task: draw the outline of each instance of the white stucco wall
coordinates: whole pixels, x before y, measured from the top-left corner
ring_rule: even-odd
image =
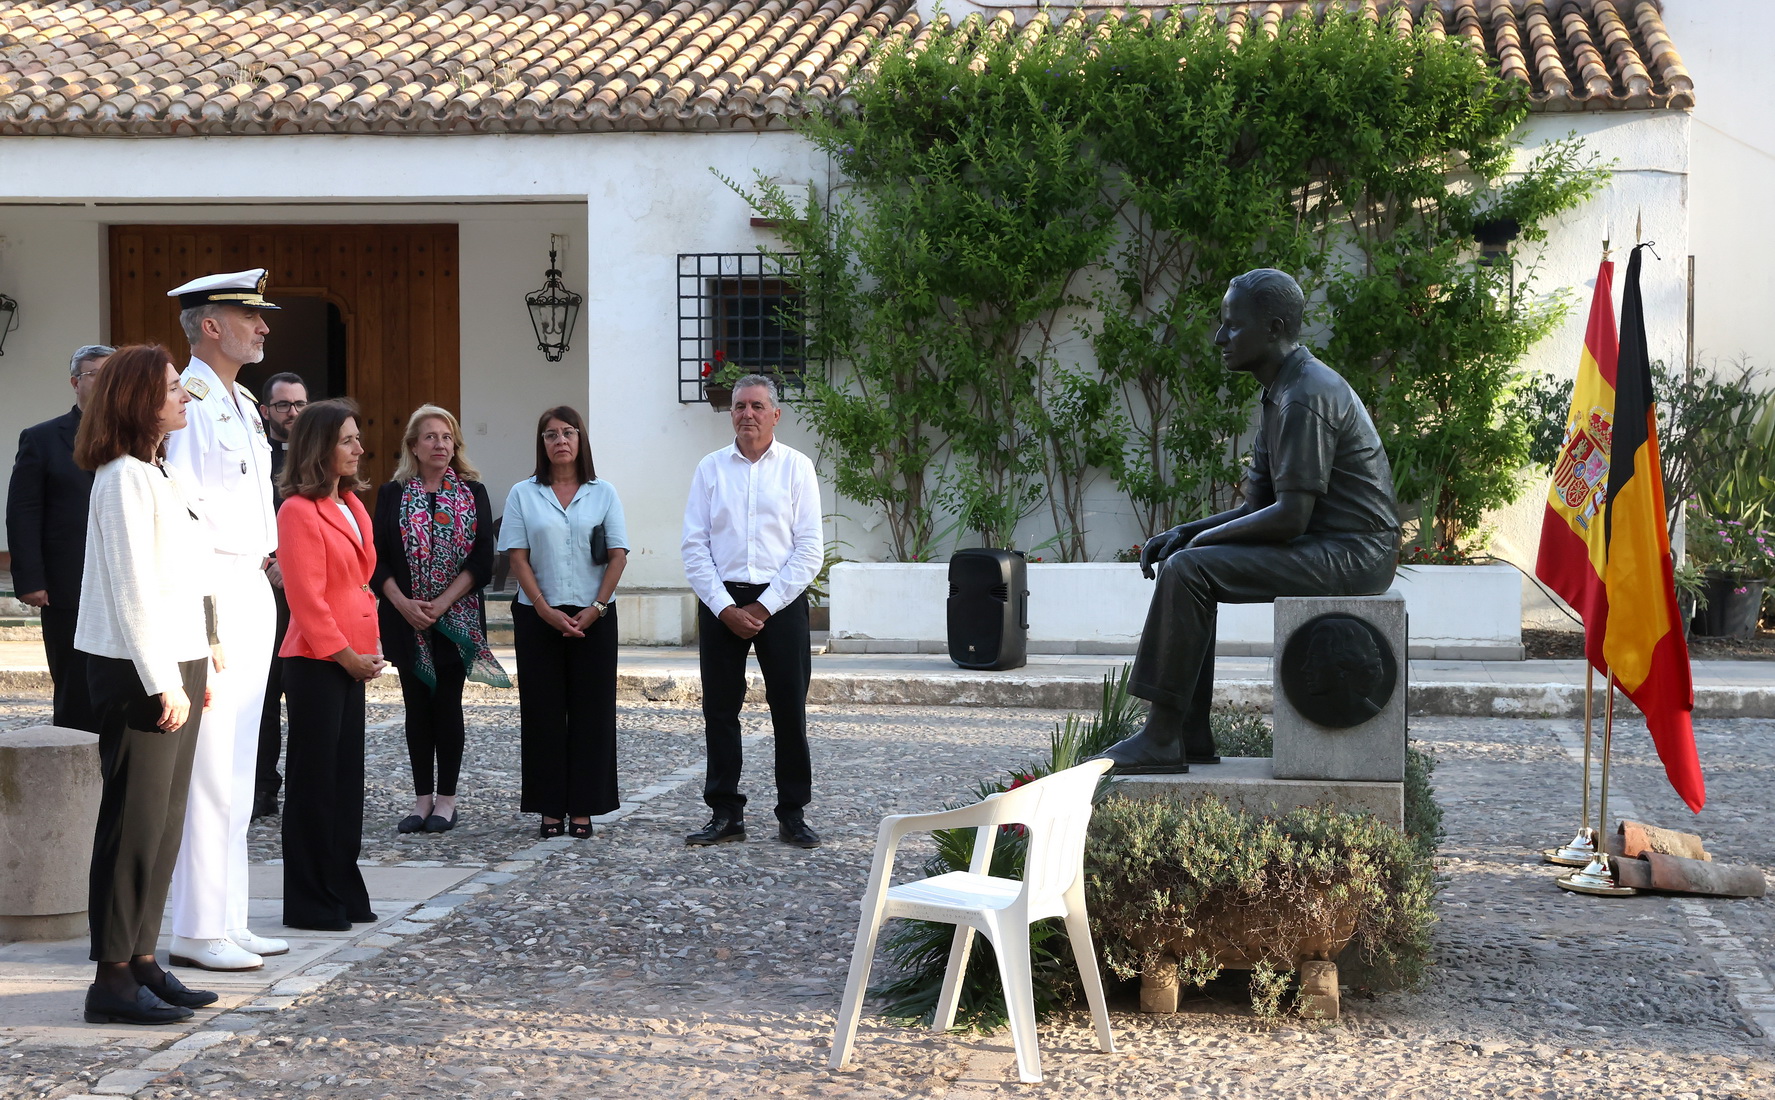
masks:
[[[0,143],[0,289],[21,301],[20,323],[0,360],[0,438],[9,446],[23,427],[62,412],[71,402],[64,378],[67,351],[99,337],[107,304],[106,225],[144,222],[353,223],[384,221],[456,222],[461,235],[462,415],[465,434],[496,500],[532,467],[534,417],[551,403],[573,403],[586,413],[598,468],[622,493],[635,546],[625,584],[682,586],[677,549],[685,488],[698,457],[732,440],[726,417],[677,401],[677,253],[699,251],[748,252],[774,241],[770,232],[750,227],[747,206],[709,171],[749,182],[758,170],[792,183],[825,178],[825,165],[802,140],[786,134],[602,135],[421,138],[335,137],[77,140],[9,138]],[[564,279],[587,299],[568,356],[552,365],[538,352],[521,296],[541,284],[551,232],[565,235]],[[790,412],[779,435],[811,453],[814,444]]]
[[[1769,111],[1766,68],[1761,56],[1762,45],[1775,38],[1775,5],[1763,0],[1663,0],[1663,18],[1694,80],[1692,231],[1690,251],[1695,257],[1695,352],[1698,366],[1725,364],[1743,358],[1766,370],[1775,366],[1775,340],[1765,319],[1769,304],[1775,297],[1775,213],[1771,213],[1765,183],[1775,172],[1775,112]]]

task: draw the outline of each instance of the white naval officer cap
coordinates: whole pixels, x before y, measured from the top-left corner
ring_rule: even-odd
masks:
[[[179,298],[181,310],[209,304],[228,304],[256,310],[275,310],[281,308],[263,298],[268,280],[268,271],[262,267],[239,272],[209,275],[194,279],[168,292],[166,296]]]

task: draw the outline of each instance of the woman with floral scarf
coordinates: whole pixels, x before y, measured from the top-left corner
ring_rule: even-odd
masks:
[[[457,419],[441,406],[423,405],[409,417],[394,478],[380,488],[373,524],[378,558],[372,588],[380,595],[379,622],[385,657],[398,668],[406,711],[405,727],[416,796],[411,813],[396,826],[399,833],[444,832],[457,824],[457,783],[466,739],[461,695],[466,680],[508,688],[511,682],[489,649],[481,590],[493,573],[493,520],[487,492],[467,458]]]

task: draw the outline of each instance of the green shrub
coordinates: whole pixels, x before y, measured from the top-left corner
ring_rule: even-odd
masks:
[[[1433,869],[1416,842],[1369,816],[1302,808],[1274,820],[1232,810],[1218,800],[1139,800],[1111,797],[1097,806],[1085,854],[1093,934],[1110,972],[1126,980],[1158,962],[1170,937],[1222,927],[1232,939],[1255,932],[1252,962],[1266,966],[1253,977],[1254,1006],[1265,1015],[1279,1010],[1273,975],[1292,972],[1304,946],[1344,928],[1353,932],[1346,954],[1413,983],[1427,964],[1436,885]],[[1210,952],[1198,950],[1183,959],[1180,980],[1201,986],[1221,972]]]

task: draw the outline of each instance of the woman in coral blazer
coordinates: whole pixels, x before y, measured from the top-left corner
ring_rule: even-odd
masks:
[[[357,406],[345,398],[310,404],[293,425],[280,487],[286,499],[278,513],[279,555],[291,619],[280,650],[290,726],[286,760],[286,802],[282,822],[284,857],[284,921],[293,928],[346,932],[352,923],[375,921],[357,862],[361,847],[364,794],[365,683],[382,672],[376,604],[368,586],[376,560],[369,515],[351,490],[368,487],[357,475],[362,453]]]

